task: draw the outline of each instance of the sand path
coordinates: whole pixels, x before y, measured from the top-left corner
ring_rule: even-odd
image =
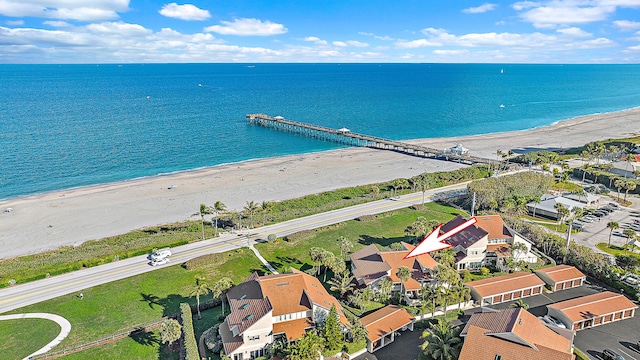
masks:
[[[61,246],[79,244],[85,241],[123,233],[134,229],[187,219],[198,210],[200,203],[212,204],[218,200],[224,202],[230,210],[241,210],[247,201],[275,201],[333,189],[391,180],[400,177],[410,177],[425,171],[447,171],[459,167],[456,163],[419,158],[381,150],[358,148],[253,161],[176,174],[50,193],[0,202],[0,209],[11,207],[14,211],[0,213],[0,258],[36,252]],[[532,130],[455,138],[429,139],[411,141],[439,148],[448,148],[459,142],[477,156],[495,158],[496,150],[513,150],[518,153],[542,149],[555,149],[579,146],[591,141],[631,136],[640,133],[640,108],[618,112],[577,118],[560,122],[552,126]]]

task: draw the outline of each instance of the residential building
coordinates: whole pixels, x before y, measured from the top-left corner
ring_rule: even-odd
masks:
[[[484,266],[493,265],[501,269],[506,269],[506,259],[510,257],[517,261],[523,260],[529,263],[536,263],[539,259],[531,250],[532,243],[508,227],[499,215],[485,215],[476,217],[476,223],[442,241],[451,245],[455,254],[455,262],[457,270],[477,270]],[[468,220],[459,215],[441,227],[441,233],[445,233]],[[512,246],[517,243],[524,245],[525,251],[512,251]]]
[[[537,276],[530,272],[519,272],[470,282],[463,284],[471,289],[471,296],[480,306],[496,304],[509,301],[531,296],[541,294],[545,283]]]
[[[586,280],[586,276],[575,267],[568,265],[559,265],[540,269],[534,271],[538,277],[539,277],[550,287],[552,291],[556,291],[566,289],[583,285]]]
[[[317,278],[293,269],[293,273],[260,276],[256,273],[228,291],[226,295],[231,311],[219,328],[225,352],[232,360],[251,360],[263,355],[265,347],[281,335],[288,341],[294,341],[302,337],[306,330],[325,320],[332,306],[336,307],[342,325],[347,326],[348,322],[339,303],[333,296],[329,295]]]
[[[597,293],[548,305],[547,304],[548,314],[553,317],[564,323],[568,329],[572,329],[576,331],[630,318],[634,317],[637,306],[622,294],[606,291],[601,293]]]
[[[499,312],[474,313],[465,326],[461,334],[464,341],[459,360],[507,360],[511,359],[528,360],[573,360],[573,333],[564,329],[553,329],[547,326],[539,319],[524,309],[518,308],[500,310]]]
[[[361,318],[361,322],[367,330],[367,350],[371,353],[391,343],[395,340],[396,332],[408,330],[413,331],[413,326],[415,318],[408,313],[406,309],[395,305],[389,305]]]
[[[360,250],[350,254],[352,270],[354,277],[359,285],[365,285],[375,290],[379,290],[379,284],[385,278],[390,280],[394,285],[392,292],[401,292],[408,304],[412,304],[418,302],[418,295],[422,284],[429,283],[433,280],[433,271],[438,264],[428,253],[406,259],[406,255],[416,247],[404,242],[402,243],[402,250],[396,251],[380,251],[375,244],[370,245]],[[400,267],[407,267],[411,273],[409,280],[403,283],[397,276],[397,272]]]
[[[558,213],[556,206],[559,204],[563,206],[572,212],[579,208],[586,208],[586,203],[560,196],[550,194],[546,194],[541,197],[540,202],[530,202],[527,204],[528,212],[538,217],[543,217],[556,220],[558,219]]]

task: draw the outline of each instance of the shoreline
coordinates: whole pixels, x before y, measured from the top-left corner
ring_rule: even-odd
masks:
[[[424,172],[447,171],[462,167],[456,163],[415,157],[390,151],[365,148],[348,148],[302,154],[251,160],[138,178],[111,183],[105,183],[0,200],[0,211],[12,207],[13,213],[0,212],[0,257],[4,258],[33,253],[66,245],[77,245],[83,242],[124,233],[135,229],[189,219],[198,209],[200,203],[212,204],[220,200],[231,210],[239,210],[249,201],[278,201],[345,187],[388,181],[402,177],[407,178]],[[442,149],[461,143],[474,155],[492,159],[496,157],[496,150],[512,150],[517,154],[544,149],[549,150],[581,146],[588,142],[627,137],[640,133],[640,107],[615,112],[585,116],[559,121],[552,125],[527,130],[446,138],[417,139],[405,141]]]

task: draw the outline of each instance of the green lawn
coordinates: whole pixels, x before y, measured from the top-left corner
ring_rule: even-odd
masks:
[[[607,243],[601,242],[596,244],[596,247],[601,250],[605,252],[615,256],[620,255],[625,255],[624,247],[613,245],[610,247],[607,246]],[[629,247],[629,251],[626,252],[626,255],[634,256],[640,258],[640,254],[637,252],[637,248],[634,249],[634,251],[631,251],[631,244]]]
[[[405,236],[404,230],[415,221],[417,217],[422,216],[442,222],[448,221],[458,214],[465,214],[454,208],[436,203],[428,203],[418,211],[408,208],[377,215],[375,220],[362,221],[354,220],[325,227],[311,231],[305,238],[293,242],[279,241],[272,243],[257,244],[256,247],[265,259],[271,263],[276,269],[283,271],[292,267],[303,271],[312,268],[312,263],[308,254],[311,247],[319,247],[339,255],[340,251],[337,240],[342,236],[351,241],[354,245],[353,252],[371,244],[376,244],[380,246],[388,246],[392,243],[402,241],[410,241],[414,238]]]
[[[189,296],[190,288],[195,282],[195,275],[204,276],[211,285],[224,276],[230,276],[235,283],[239,283],[251,274],[252,270],[261,269],[262,265],[252,252],[246,249],[241,252],[233,251],[227,253],[213,264],[192,270],[186,270],[178,265],[168,267],[144,274],[83,290],[84,299],[80,300],[76,294],[70,294],[13,311],[12,313],[35,312],[45,312],[57,314],[64,317],[72,323],[71,334],[57,347],[62,348],[94,340],[134,326],[154,321],[164,316],[178,313],[181,301],[195,304],[195,299]],[[48,338],[43,334],[26,328],[25,331],[15,332],[15,337]],[[10,339],[4,334],[0,333],[0,343],[6,343]],[[211,295],[201,297],[201,303],[211,298]]]
[[[2,358],[11,359],[21,359],[36,351],[54,339],[60,332],[60,326],[56,323],[52,321],[44,319],[18,319],[14,320],[8,320],[0,321],[0,351]],[[30,334],[38,334],[34,337]]]
[[[153,332],[130,336],[120,340],[101,346],[89,349],[62,357],[64,360],[81,359],[99,359],[106,360],[111,359],[115,360],[124,359],[174,359],[176,360],[180,358],[179,349],[175,342],[172,348],[160,343],[159,335],[157,331]]]

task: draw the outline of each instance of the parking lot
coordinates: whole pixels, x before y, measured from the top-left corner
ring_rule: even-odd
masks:
[[[640,220],[640,203],[637,198],[627,198],[634,203],[630,207],[624,208],[624,207],[605,216],[598,218],[590,223],[585,223],[583,230],[581,232],[572,235],[572,239],[578,243],[595,249],[595,245],[600,242],[608,243],[611,229],[607,227],[607,223],[612,222],[616,222],[620,225],[619,229],[613,231],[611,238],[611,245],[624,246],[627,239],[623,234],[623,231],[628,228],[634,223],[634,220]],[[601,207],[608,203],[605,198],[600,200]]]

